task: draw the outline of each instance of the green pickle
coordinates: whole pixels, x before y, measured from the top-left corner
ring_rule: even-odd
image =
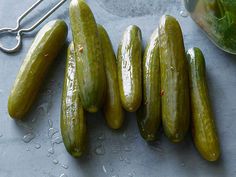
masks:
[[[188,65],[186,57],[185,52],[182,33],[180,26],[178,22],[175,18],[171,16],[166,15],[161,18],[159,29],[160,39],[160,61],[161,83],[161,92],[162,120],[164,131],[166,135],[171,141],[176,143],[182,141],[187,133],[189,128],[190,118],[190,97],[189,93],[188,70]]]
[[[197,149],[199,151],[203,158],[209,161],[215,161],[219,159],[220,155],[220,147],[213,116],[208,93],[208,89],[206,80],[205,71],[205,60],[203,55],[200,49],[196,48],[188,49],[187,56],[189,64],[189,71],[190,89],[191,97],[192,119],[192,133],[194,142]]]
[[[86,147],[86,142],[87,138],[86,133],[87,131],[86,126],[86,122],[85,113],[83,108],[81,102],[79,94],[80,94],[78,83],[77,73],[76,66],[74,50],[74,46],[72,42],[68,49],[66,64],[66,68],[65,72],[63,92],[62,94],[61,113],[60,123],[61,127],[61,132],[64,144],[68,152],[74,157],[79,157],[85,153]]]
[[[82,0],[72,0],[70,4],[69,10],[71,26],[75,50],[76,64],[78,75],[78,81],[80,90],[81,100],[83,106],[86,111],[91,112],[97,112],[103,105],[106,92],[106,79],[103,60],[102,50],[97,28],[97,25],[92,12],[86,2]]]
[[[68,27],[65,22],[61,20],[55,20],[48,23],[39,31],[30,48],[22,64],[19,72],[17,76],[9,97],[8,100],[8,109],[9,115],[13,118],[17,119],[21,119],[25,117],[37,97],[42,84],[53,62],[54,61],[64,45],[66,40]]]
[[[118,80],[122,105],[125,110],[130,112],[134,112],[138,109],[141,104],[142,98],[142,78],[141,74],[142,56],[142,40],[141,31],[137,26],[133,25],[130,25],[126,30],[123,35],[123,37],[119,45],[118,49],[117,58],[118,76]]]
[[[103,26],[99,25],[98,26],[98,30],[101,41],[103,52],[105,70],[106,74],[107,92],[106,98],[103,109],[107,123],[108,126],[113,129],[117,129],[121,128],[122,125],[124,120],[124,112],[121,103],[119,92],[118,80],[117,73],[116,57],[113,50],[112,44],[106,31]]]
[[[137,120],[140,132],[143,138],[148,141],[152,141],[157,140],[157,132],[161,122],[161,107],[160,84],[160,68],[159,45],[159,32],[158,27],[153,33],[147,46],[144,55],[144,57],[142,65],[143,75],[142,74],[143,80],[143,97],[142,104],[137,113]]]

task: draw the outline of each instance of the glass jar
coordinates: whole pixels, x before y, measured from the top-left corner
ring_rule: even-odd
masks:
[[[188,10],[192,18],[207,34],[210,39],[220,48],[227,52],[234,54],[236,54],[236,0],[184,0],[186,9]]]

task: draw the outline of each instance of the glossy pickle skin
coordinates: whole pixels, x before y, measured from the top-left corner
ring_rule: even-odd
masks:
[[[107,85],[107,89],[106,97],[103,109],[105,115],[106,121],[108,126],[113,129],[117,129],[121,128],[122,125],[124,120],[124,112],[121,103],[119,91],[118,81],[117,72],[116,57],[109,37],[108,34],[104,28],[104,27],[98,24],[98,30],[100,38],[103,51],[104,63],[105,70],[106,76],[107,82],[106,80]]]
[[[215,125],[212,111],[208,93],[208,89],[206,80],[205,71],[205,60],[203,55],[200,49],[196,48],[188,49],[187,56],[189,65],[189,69],[190,91],[191,97],[192,119],[192,133],[194,142],[197,149],[199,151],[203,158],[209,161],[215,161],[219,159],[220,155],[220,147]]]
[[[145,140],[148,141],[153,141],[157,140],[157,132],[160,126],[161,120],[161,107],[160,84],[160,68],[159,45],[159,32],[158,27],[153,33],[147,46],[145,51],[142,65],[143,75],[142,74],[143,80],[143,97],[142,104],[137,113],[137,120],[139,128],[140,133]]]
[[[80,157],[85,152],[86,148],[86,137],[87,139],[86,132],[87,134],[86,123],[85,113],[80,100],[77,74],[73,43],[72,42],[68,48],[65,73],[63,90],[62,94],[61,109],[61,115],[60,120],[61,132],[64,144],[68,152],[74,157]]]
[[[172,142],[176,143],[181,142],[184,138],[189,129],[190,117],[190,97],[189,92],[188,69],[188,65],[186,57],[185,52],[182,33],[180,26],[178,22],[175,18],[171,16],[166,15],[161,18],[159,29],[160,39],[160,56],[161,86],[161,90],[162,100],[161,98],[162,106],[162,120],[164,131],[166,135]]]
[[[118,80],[122,105],[125,110],[129,112],[135,112],[139,107],[141,103],[142,99],[142,75],[141,71],[142,63],[142,40],[141,31],[137,26],[133,25],[130,25],[126,30],[123,35],[123,37],[119,45],[117,55],[118,78]]]
[[[15,119],[23,119],[30,109],[37,96],[41,86],[53,62],[58,54],[61,50],[65,43],[67,35],[68,28],[65,22],[61,20],[55,20],[48,23],[39,31],[32,44],[21,66],[12,89],[10,95],[8,99],[8,111],[10,116]]]
[[[72,0],[69,9],[71,25],[72,32],[74,45],[75,48],[76,64],[78,75],[78,81],[80,89],[81,101],[84,108],[86,110],[89,112],[96,112],[102,107],[104,99],[106,92],[106,79],[104,67],[103,60],[102,50],[98,33],[97,25],[92,12],[86,2],[82,0]]]

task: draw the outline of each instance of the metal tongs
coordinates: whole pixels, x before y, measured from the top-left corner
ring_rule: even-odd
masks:
[[[24,34],[32,31],[37,27],[46,19],[63,4],[68,0],[61,0],[50,10],[41,18],[34,24],[31,27],[27,28],[21,28],[21,21],[34,9],[41,3],[45,0],[39,0],[35,3],[27,10],[17,19],[17,24],[15,28],[4,28],[0,29],[0,35],[4,33],[11,33],[16,34],[16,38],[17,42],[16,46],[12,48],[10,48],[4,47],[0,42],[0,50],[6,53],[12,53],[16,52],[21,48],[22,42],[22,35]]]

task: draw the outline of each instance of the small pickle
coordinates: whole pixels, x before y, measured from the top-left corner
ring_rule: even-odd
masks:
[[[220,147],[215,125],[212,111],[209,98],[207,85],[205,73],[205,60],[203,55],[200,49],[196,48],[188,49],[187,56],[189,64],[189,71],[190,89],[191,97],[192,119],[192,133],[194,142],[197,149],[199,151],[203,158],[209,161],[215,161],[219,159],[220,153]]]
[[[159,45],[159,32],[158,27],[153,33],[147,46],[144,55],[143,64],[142,62],[143,76],[143,97],[142,104],[137,113],[138,120],[137,118],[137,120],[140,132],[143,138],[148,141],[153,141],[157,139],[157,132],[161,122],[161,107],[160,84],[160,68]]]
[[[120,43],[118,50],[117,58],[118,70],[118,80],[122,105],[125,110],[131,112],[135,112],[139,107],[141,103],[142,99],[142,73],[141,68],[142,62],[141,64],[142,58],[142,40],[141,31],[137,26],[133,25],[130,25],[126,30],[123,35],[122,41]]]
[[[119,92],[118,80],[117,73],[116,57],[113,50],[112,44],[106,31],[103,26],[99,25],[98,26],[98,30],[101,41],[103,52],[105,70],[106,74],[107,84],[107,91],[106,100],[103,108],[106,120],[109,127],[114,129],[118,129],[122,126],[124,119],[124,112],[121,103]]]
[[[86,134],[87,130],[86,129],[86,124],[85,113],[82,106],[79,95],[80,91],[79,91],[77,75],[75,58],[74,53],[74,48],[73,43],[71,43],[68,49],[68,51],[66,63],[66,68],[65,72],[63,92],[62,94],[61,113],[60,123],[61,127],[61,132],[64,144],[68,152],[74,157],[80,157],[85,152],[86,148],[86,138],[87,138]]]

